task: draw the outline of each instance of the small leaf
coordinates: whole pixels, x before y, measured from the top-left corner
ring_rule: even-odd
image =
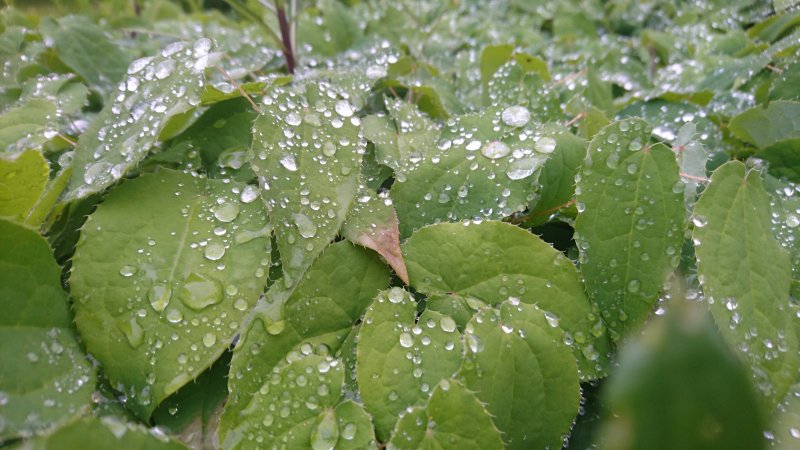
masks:
[[[512,449],[545,448],[559,448],[578,411],[580,396],[579,380],[575,360],[567,346],[561,344],[561,332],[547,315],[535,306],[512,301],[499,304],[499,312],[488,308],[482,310],[467,324],[464,335],[467,351],[460,373],[466,387],[473,391],[478,399],[485,403],[494,423],[501,432],[507,448]]]
[[[541,185],[538,200],[527,216],[531,219],[525,223],[530,226],[538,225],[547,221],[549,216],[568,204],[574,196],[575,188],[575,178],[586,155],[585,141],[569,133],[560,133],[555,135],[556,147],[552,155],[543,166],[539,181]]]
[[[136,60],[128,67],[127,76],[120,82],[116,92],[79,140],[74,155],[74,172],[66,198],[71,199],[82,198],[94,193],[100,192],[121,178],[141,161],[157,141],[161,131],[170,118],[190,110],[199,103],[204,83],[203,71],[217,57],[209,51],[212,43],[204,37],[191,45],[177,41],[163,49],[159,55]]]
[[[759,148],[765,148],[785,139],[800,138],[800,102],[788,101],[773,101],[766,107],[756,107],[745,111],[732,118],[729,124],[729,128],[733,136],[747,143]]]
[[[763,449],[763,422],[754,390],[741,364],[724,344],[713,324],[701,310],[670,310],[665,318],[660,317],[650,324],[641,339],[622,348],[619,367],[610,379],[604,394],[614,416],[602,429],[601,448],[618,450],[635,449]]]
[[[733,161],[725,164],[714,172],[710,183],[697,203],[695,209],[693,238],[698,262],[697,269],[710,310],[724,338],[735,348],[750,367],[755,383],[770,409],[784,396],[794,381],[800,364],[800,355],[796,323],[795,308],[790,302],[791,264],[789,256],[772,235],[770,228],[770,199],[763,186],[759,173],[755,171],[746,172],[743,163]]]
[[[380,293],[367,311],[358,336],[357,349],[358,354],[356,372],[362,400],[366,408],[373,415],[377,437],[382,441],[387,440],[399,414],[407,407],[422,403],[427,399],[440,380],[452,377],[461,363],[462,353],[461,337],[452,318],[433,311],[426,311],[416,320],[416,303],[408,293],[397,287]]]
[[[646,320],[654,306],[667,275],[678,262],[683,238],[684,215],[683,198],[684,187],[679,178],[679,172],[674,153],[661,144],[649,146],[650,127],[641,119],[626,119],[605,127],[591,141],[576,189],[579,215],[575,224],[576,240],[580,253],[580,266],[589,296],[593,304],[600,310],[614,340],[618,340],[626,333],[638,327]]]
[[[439,224],[426,227],[416,232],[403,246],[411,284],[417,291],[427,294],[456,295],[480,309],[480,304],[497,305],[508,299],[517,299],[523,303],[533,304],[550,313],[574,343],[572,348],[584,381],[601,377],[608,366],[608,357],[611,347],[602,321],[597,311],[591,307],[581,286],[577,271],[572,263],[564,255],[529,232],[513,225],[497,222],[485,222],[480,224]],[[479,299],[477,304],[469,298]]]
[[[56,106],[49,101],[42,99],[33,99],[6,111],[0,117],[0,154],[10,150],[15,150],[15,146],[23,149],[33,147],[43,143],[48,140],[45,136],[48,128],[56,119]]]
[[[27,441],[23,441],[18,447],[12,447],[21,450],[76,450],[110,448],[118,448],[128,450],[188,450],[184,445],[167,437],[158,434],[142,426],[124,421],[115,417],[106,417],[100,418],[88,416],[60,428],[51,434]]]
[[[24,221],[31,212],[44,192],[49,178],[49,166],[40,151],[31,149],[14,155],[0,156],[0,217],[7,217],[19,222]]]
[[[504,44],[499,45],[491,45],[484,48],[481,54],[480,66],[481,78],[484,96],[484,104],[490,103],[489,87],[488,85],[497,70],[502,66],[507,63],[512,56],[514,49],[514,45]]]
[[[274,227],[279,251],[282,257],[283,283],[287,288],[298,282],[306,270],[338,233],[357,190],[361,161],[365,143],[359,136],[360,119],[355,115],[353,104],[341,97],[333,86],[323,83],[309,84],[296,91],[291,88],[276,88],[265,100],[263,114],[256,120],[250,154],[252,169],[259,176],[262,197],[270,213],[270,219]]]
[[[46,241],[34,231],[16,224],[0,219],[0,325],[0,353],[3,363],[0,367],[0,441],[29,436],[44,431],[88,409],[95,383],[95,371],[82,351],[72,326],[67,297],[61,285],[60,267],[55,262]]]
[[[144,175],[115,189],[86,221],[75,253],[70,281],[76,314],[76,323],[87,348],[102,365],[108,378],[128,396],[128,405],[141,419],[147,419],[162,400],[195,378],[213,363],[231,343],[264,287],[270,262],[270,232],[260,203],[243,196],[245,185],[201,178],[167,169],[154,174]]]
[[[387,447],[395,449],[407,449],[411,450],[425,448],[486,450],[505,448],[497,430],[483,404],[466,388],[460,382],[453,380],[442,380],[435,388],[426,406],[419,406],[408,410],[401,414],[392,434],[392,438]]]
[[[344,237],[352,242],[374,250],[384,257],[387,262],[404,283],[408,284],[408,275],[400,247],[398,224],[396,213],[390,200],[379,197],[368,192],[362,192],[352,207],[342,228],[342,233]]]
[[[309,353],[316,348],[325,348],[328,353],[336,355],[379,290],[386,288],[389,280],[388,270],[376,254],[343,241],[331,245],[313,264],[286,300],[277,307],[280,313],[277,321],[270,322],[258,315],[237,345],[231,365],[231,376],[229,380],[229,389],[232,394],[226,405],[219,432],[220,438],[224,441],[229,430],[237,426],[239,414],[249,401],[251,397],[268,379],[272,369],[289,353]],[[273,296],[272,291],[281,286],[276,284],[271,287],[267,294],[267,301]]]

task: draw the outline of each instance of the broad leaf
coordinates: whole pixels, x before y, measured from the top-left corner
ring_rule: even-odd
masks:
[[[682,311],[675,308],[649,326],[641,340],[630,343],[621,352],[619,367],[610,379],[604,394],[614,416],[604,426],[602,448],[611,450],[640,449],[758,449],[763,447],[762,428],[764,424],[759,409],[758,399],[742,365],[727,347],[702,309],[680,305],[688,310]]]
[[[487,308],[482,310],[467,324],[464,336],[467,352],[460,374],[465,384],[486,406],[508,449],[547,448],[559,448],[578,411],[580,396],[579,381],[574,358],[568,347],[561,342],[561,333],[554,320],[535,306],[521,303],[516,299],[499,304],[499,311]]]
[[[435,151],[421,157],[392,188],[391,193],[398,215],[401,236],[406,237],[421,226],[437,222],[481,218],[501,218],[524,209],[532,199],[537,182],[539,170],[556,147],[556,141],[549,135],[542,135],[531,128],[530,113],[525,107],[515,106],[504,109],[494,108],[481,113],[455,118],[443,131]]]
[[[778,142],[787,139],[800,137],[800,102],[788,101],[773,101],[766,107],[758,107],[747,110],[732,118],[729,124],[729,128],[733,136],[747,143],[759,148],[765,148]]]
[[[111,40],[105,31],[88,18],[80,16],[69,16],[57,20],[45,18],[40,25],[44,34],[53,44],[59,58],[75,72],[85,79],[91,87],[95,87],[104,93],[112,91],[115,84],[122,79],[128,66],[132,59],[128,52]]]
[[[741,162],[729,162],[715,171],[708,186],[695,207],[693,239],[698,262],[697,269],[710,310],[723,336],[749,365],[756,386],[766,399],[766,403],[770,409],[784,396],[795,379],[800,363],[796,309],[790,302],[791,266],[789,255],[776,241],[770,229],[770,199],[763,187],[759,172],[753,171],[747,172]]]
[[[31,149],[12,155],[5,155],[0,157],[0,217],[7,217],[19,222],[24,221],[28,216],[45,190],[49,175],[49,166],[40,151]]]
[[[452,377],[461,365],[462,347],[461,337],[452,318],[433,311],[424,311],[417,321],[416,303],[408,293],[398,287],[378,294],[372,305],[368,308],[358,335],[356,372],[362,401],[374,419],[377,437],[382,441],[387,440],[399,414],[408,407],[424,403],[440,380]]]
[[[555,135],[556,145],[554,153],[543,166],[539,181],[541,185],[538,200],[528,215],[528,224],[539,224],[547,221],[549,216],[565,206],[572,200],[575,190],[575,178],[586,155],[585,141],[569,133],[560,133]]]
[[[579,215],[575,224],[576,240],[580,253],[580,267],[591,302],[600,310],[614,340],[618,340],[626,333],[638,327],[646,320],[654,306],[664,281],[678,261],[683,240],[684,213],[683,200],[684,185],[681,181],[674,153],[664,145],[649,146],[650,129],[647,123],[639,119],[625,119],[605,127],[591,140],[576,189]]]
[[[591,307],[581,287],[577,270],[565,256],[529,232],[509,224],[493,222],[478,224],[439,224],[423,228],[414,234],[403,246],[411,284],[418,291],[427,294],[455,294],[461,297],[469,309],[480,308],[480,302],[490,305],[497,305],[508,299],[517,299],[524,303],[536,305],[550,314],[567,334],[566,340],[574,343],[572,350],[578,362],[582,379],[587,380],[601,377],[608,366],[608,358],[611,347],[602,321],[597,311]],[[479,299],[477,306],[470,306],[470,298]]]
[[[70,281],[78,328],[89,351],[103,366],[105,375],[128,396],[128,406],[145,420],[162,400],[196,377],[213,363],[231,343],[263,289],[270,260],[269,230],[261,205],[254,196],[248,196],[245,185],[205,179],[175,171],[163,170],[126,183],[113,191],[86,221],[75,253]]]
[[[757,153],[756,156],[763,159],[769,163],[768,168],[769,172],[777,177],[785,177],[790,181],[796,183],[800,183],[800,138],[793,138],[778,142]]]
[[[285,302],[277,306],[279,310],[279,321],[271,322],[258,315],[237,345],[232,362],[228,388],[232,393],[224,412],[220,429],[220,437],[224,440],[229,430],[237,426],[240,412],[269,377],[271,370],[290,352],[308,353],[315,348],[322,348],[332,354],[337,353],[379,290],[386,288],[389,280],[388,270],[374,253],[354,246],[348,242],[340,242],[330,246],[314,263]],[[269,290],[280,288],[280,284],[275,284]]]
[[[204,82],[203,71],[217,57],[210,52],[211,42],[205,38],[197,41],[192,45],[180,42],[173,43],[163,49],[159,55],[135,60],[128,68],[126,76],[119,84],[115,93],[79,140],[74,157],[74,171],[67,195],[68,199],[80,198],[102,191],[121,178],[141,161],[156,142],[162,129],[170,118],[185,112],[199,104]]]
[[[263,113],[255,122],[250,157],[252,168],[260,180],[262,197],[269,211],[282,260],[285,286],[290,287],[298,282],[306,270],[338,233],[357,190],[361,159],[366,144],[359,136],[360,119],[354,113],[352,103],[339,95],[334,87],[325,83],[309,84],[298,88],[277,88],[264,100]]]
[[[34,231],[0,219],[0,327],[0,353],[3,363],[0,367],[0,441],[40,433],[67,419],[88,409],[95,383],[94,370],[81,349],[74,332],[66,294],[60,284],[60,268],[53,259],[52,252],[46,241]]]
[[[768,436],[772,438],[771,440],[774,447],[779,450],[792,450],[797,448],[800,438],[800,394],[800,386],[795,385],[791,388],[790,392],[775,410],[768,428],[770,430]]]
[[[76,450],[110,448],[119,448],[127,450],[187,450],[184,445],[137,424],[129,423],[115,417],[107,417],[99,418],[88,416],[60,428],[48,435],[36,438],[12,447],[17,450]]]
[[[483,405],[471,391],[455,380],[442,380],[435,388],[426,406],[420,406],[409,409],[400,415],[387,447],[395,449],[406,449],[411,450],[424,448],[439,449],[462,449],[485,450],[505,448],[500,437],[500,433],[491,421],[491,417]]]

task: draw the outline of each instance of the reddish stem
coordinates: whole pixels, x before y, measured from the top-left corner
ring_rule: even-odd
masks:
[[[289,74],[294,74],[295,65],[295,61],[291,39],[290,26],[283,5],[279,5],[276,9],[281,35],[283,51],[287,66],[287,70]]]

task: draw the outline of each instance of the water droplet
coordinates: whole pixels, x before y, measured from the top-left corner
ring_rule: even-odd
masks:
[[[205,347],[209,348],[213,346],[216,342],[216,335],[212,333],[209,332],[204,335],[203,339],[203,343]]]
[[[516,160],[511,163],[506,173],[509,179],[514,180],[523,179],[533,174],[536,169],[539,165],[540,161],[538,158],[530,157],[525,157]]]
[[[223,296],[222,288],[219,282],[202,274],[191,272],[185,280],[180,292],[180,299],[187,307],[198,311],[220,302]]]
[[[240,209],[239,205],[236,203],[230,203],[226,202],[218,206],[214,209],[214,217],[218,220],[222,222],[227,223],[232,222],[239,215]]]
[[[285,117],[285,121],[288,125],[293,126],[297,126],[301,124],[302,123],[302,119],[300,115],[295,112],[291,112]]]
[[[311,238],[315,236],[317,232],[317,227],[311,219],[307,216],[303,214],[293,214],[293,219],[296,225],[301,236],[305,238]]]
[[[252,185],[248,185],[242,190],[240,198],[243,203],[251,203],[258,198],[258,188]]]
[[[352,116],[354,112],[352,107],[348,101],[344,100],[339,100],[335,105],[335,112],[343,117],[348,117]]]
[[[530,113],[527,108],[520,106],[512,106],[507,108],[501,113],[501,119],[505,125],[515,127],[520,127],[526,125],[530,119]]]
[[[357,426],[353,423],[346,423],[341,432],[341,437],[346,440],[353,440],[357,432]]]
[[[148,292],[147,296],[151,306],[155,312],[159,312],[163,311],[169,303],[172,293],[171,284],[154,284]]]
[[[124,277],[130,277],[137,273],[138,269],[136,266],[128,265],[123,265],[120,269],[119,273]]]
[[[786,225],[791,228],[794,228],[800,225],[800,218],[793,214],[789,214],[786,218]]]
[[[294,155],[288,154],[282,157],[279,162],[284,168],[292,172],[297,171],[297,164]]]
[[[500,141],[491,141],[484,146],[481,150],[481,154],[486,157],[492,159],[497,159],[502,158],[508,155],[511,151],[509,147],[504,143]]]
[[[118,321],[118,328],[122,331],[131,347],[136,348],[142,344],[144,340],[144,331],[137,321],[135,317],[134,317],[127,321],[123,320]]]
[[[154,74],[158,79],[162,80],[168,77],[172,73],[176,66],[175,61],[171,59],[167,59],[160,62],[156,65],[154,70]]]
[[[173,308],[169,310],[168,309],[166,316],[167,320],[171,323],[178,323],[183,320],[183,315],[180,310]]]
[[[639,280],[632,280],[628,282],[627,288],[628,292],[633,293],[638,293],[640,288],[640,284]]]
[[[410,348],[413,344],[413,338],[410,333],[404,332],[400,334],[399,339],[400,345],[405,348]]]
[[[456,324],[454,320],[450,317],[449,316],[445,316],[440,319],[440,326],[442,330],[448,333],[454,332],[456,328]]]
[[[328,141],[323,144],[322,149],[323,154],[328,157],[332,157],[336,154],[337,148],[336,150],[336,146],[332,141]]]
[[[559,316],[551,312],[545,310],[544,315],[546,320],[551,327],[555,328],[559,326],[559,320],[560,320]]]
[[[541,153],[553,153],[556,147],[556,142],[554,138],[548,137],[542,137],[536,142],[534,146],[535,150]]]
[[[247,301],[242,298],[238,298],[234,303],[234,308],[238,310],[239,311],[243,311],[247,309],[248,305]]]
[[[706,226],[707,224],[707,220],[704,216],[700,215],[696,215],[692,217],[692,223],[693,223],[695,227],[701,228]]]
[[[204,252],[204,256],[208,259],[212,261],[216,261],[221,259],[225,254],[226,249],[222,243],[216,242],[210,242],[205,248]]]
[[[388,292],[387,296],[388,300],[392,303],[399,303],[403,301],[404,297],[404,292],[402,289],[398,288],[393,288]]]

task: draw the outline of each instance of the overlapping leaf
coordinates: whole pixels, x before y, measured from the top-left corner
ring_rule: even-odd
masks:
[[[652,310],[666,276],[677,263],[683,239],[683,224],[684,218],[683,197],[684,187],[680,179],[674,152],[662,145],[649,146],[650,127],[647,123],[639,119],[626,119],[604,127],[591,141],[576,189],[579,215],[575,224],[576,240],[580,253],[581,272],[591,301],[600,310],[615,340],[642,324]]]
[[[601,377],[605,372],[611,347],[603,322],[597,309],[591,307],[580,285],[578,273],[571,261],[536,236],[523,229],[501,222],[486,222],[479,224],[439,224],[426,227],[415,233],[403,246],[411,286],[425,294],[455,294],[457,299],[466,303],[460,308],[473,311],[482,304],[497,305],[509,299],[515,299],[527,304],[534,304],[551,315],[569,336],[565,340],[573,342],[572,351],[577,359],[582,378],[587,380]],[[479,299],[476,304],[470,298]]]
[[[796,308],[789,300],[792,267],[788,253],[780,247],[770,231],[770,199],[763,186],[759,173],[754,171],[747,172],[741,162],[729,162],[715,171],[708,186],[695,207],[693,239],[698,262],[697,268],[711,312],[722,334],[749,365],[756,386],[766,399],[766,404],[771,408],[783,397],[794,382],[800,361]]]
[[[260,180],[262,197],[270,214],[283,264],[284,284],[288,288],[298,282],[306,270],[338,233],[357,190],[361,161],[365,143],[359,135],[360,119],[354,115],[353,105],[339,94],[333,86],[322,83],[306,85],[297,91],[292,88],[278,88],[265,99],[263,112],[254,125],[253,144],[250,151],[251,167]]]
[[[3,363],[0,367],[0,441],[29,436],[42,432],[88,409],[95,383],[95,371],[81,349],[73,328],[66,295],[60,283],[60,269],[53,259],[52,252],[46,241],[34,231],[0,219],[0,350]]]
[[[0,157],[0,217],[7,217],[20,222],[26,219],[45,190],[49,175],[49,166],[40,151],[30,149],[14,155]]]
[[[199,375],[229,346],[263,289],[270,262],[269,226],[265,222],[262,206],[245,185],[205,179],[175,171],[164,170],[126,183],[111,193],[84,225],[75,255],[70,279],[78,328],[88,349],[103,366],[105,375],[128,396],[128,406],[145,420],[162,400]]]

